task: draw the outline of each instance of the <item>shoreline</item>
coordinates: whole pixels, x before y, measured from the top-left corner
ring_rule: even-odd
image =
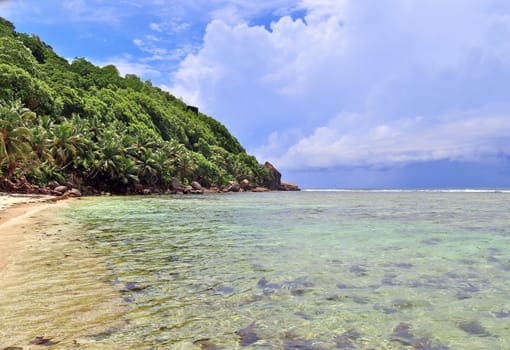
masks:
[[[37,233],[36,230],[31,229],[35,223],[32,219],[34,215],[49,209],[55,209],[58,202],[64,198],[49,196],[19,194],[5,193],[0,193],[0,273],[2,273],[22,247],[22,243],[27,240],[30,236]]]

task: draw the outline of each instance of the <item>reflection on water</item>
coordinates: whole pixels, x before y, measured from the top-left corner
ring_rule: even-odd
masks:
[[[41,228],[40,243],[34,242],[25,257],[0,275],[3,285],[0,294],[0,346],[27,346],[39,336],[59,342],[54,348],[213,349],[247,348],[314,349],[510,349],[510,258],[508,254],[510,231],[508,219],[510,193],[352,192],[303,192],[172,197],[91,198],[73,204],[63,214],[66,224]]]

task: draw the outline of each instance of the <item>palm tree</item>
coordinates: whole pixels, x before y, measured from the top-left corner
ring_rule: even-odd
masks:
[[[42,163],[46,162],[52,164],[54,163],[52,152],[50,148],[51,139],[49,134],[48,129],[43,126],[44,123],[39,123],[41,124],[35,126],[30,129],[30,135],[29,140],[31,148],[32,153],[35,159],[34,160]]]
[[[155,155],[157,154],[150,148],[143,148],[143,151],[139,152],[137,159],[140,171],[139,176],[141,181],[143,181],[152,186],[157,178],[157,176],[161,171],[160,165],[157,161]]]
[[[124,190],[131,185],[139,182],[139,178],[138,176],[140,169],[138,165],[134,159],[130,157],[123,157],[118,160],[117,167],[117,176],[113,180],[115,181],[116,185],[120,187]]]
[[[176,159],[177,163],[176,164],[179,176],[182,180],[186,179],[193,174],[194,171],[196,167],[195,162],[193,155],[190,151],[186,150],[183,151],[183,152],[179,154],[178,158]]]
[[[28,109],[22,107],[21,103],[17,102],[9,106],[0,105],[0,167],[3,171],[2,180],[10,180],[14,172],[18,166],[22,165],[25,160],[27,160],[30,154],[30,146],[29,141],[30,135],[30,131],[28,127],[31,119],[36,115]]]
[[[52,135],[50,146],[55,163],[63,170],[70,166],[78,158],[85,155],[85,151],[88,144],[88,140],[82,129],[80,128],[72,121],[65,119],[60,123],[54,126],[51,131]]]
[[[112,130],[107,130],[98,135],[98,140],[95,145],[95,149],[92,156],[94,172],[91,176],[92,179],[99,175],[107,181],[110,179],[116,178],[119,170],[119,163],[121,158],[125,157],[126,151],[118,135]]]

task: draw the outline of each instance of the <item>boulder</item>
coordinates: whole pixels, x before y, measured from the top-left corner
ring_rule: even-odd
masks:
[[[134,184],[133,189],[134,189],[134,193],[139,194],[143,194],[144,188],[145,187],[141,184],[139,183],[135,183],[137,184]]]
[[[173,177],[171,183],[171,189],[175,191],[182,192],[184,191],[184,187],[176,177]]]
[[[242,189],[246,189],[249,186],[250,182],[248,179],[243,179],[239,184]]]
[[[300,191],[300,188],[296,184],[288,182],[282,181],[280,185],[279,190],[284,191]]]
[[[70,197],[81,197],[82,195],[82,193],[77,189],[74,188],[70,190],[65,193],[65,195],[69,196]]]
[[[250,191],[255,192],[268,192],[269,190],[269,189],[265,187],[261,187],[259,186],[254,188]]]
[[[47,186],[48,187],[53,190],[61,185],[55,180],[52,181],[50,181]]]
[[[64,194],[66,191],[67,193],[68,187],[66,186],[58,186],[54,188],[54,191],[60,194]]]
[[[271,163],[266,161],[264,165],[265,168],[269,170],[273,177],[273,181],[269,183],[265,184],[269,189],[273,190],[277,190],[280,188],[281,182],[281,174]]]
[[[231,192],[240,192],[241,188],[240,184],[239,183],[235,183],[231,185],[230,184],[228,191]]]
[[[199,183],[196,181],[192,181],[191,184],[191,186],[193,189],[194,190],[200,191],[204,189],[203,188],[200,183]]]

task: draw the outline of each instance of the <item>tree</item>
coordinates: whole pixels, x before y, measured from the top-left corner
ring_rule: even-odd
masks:
[[[29,141],[30,135],[30,131],[27,126],[36,115],[28,109],[23,108],[21,104],[18,102],[10,106],[6,106],[0,105],[0,164],[2,168],[3,180],[10,180],[14,172],[18,166],[22,165],[24,161],[28,159],[31,151]]]
[[[59,124],[55,124],[51,131],[51,136],[50,147],[53,158],[61,170],[64,170],[74,163],[75,160],[83,155],[89,142],[79,125],[75,124],[77,120],[69,120],[65,119]]]
[[[0,64],[0,100],[9,101],[15,101],[20,100],[25,107],[41,115],[48,114],[59,114],[61,107],[56,102],[57,100],[54,93],[45,82],[31,76],[28,72],[21,68],[6,64]]]

